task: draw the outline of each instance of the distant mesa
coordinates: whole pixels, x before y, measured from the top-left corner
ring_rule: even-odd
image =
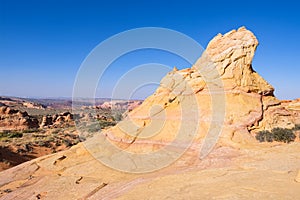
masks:
[[[45,109],[46,107],[45,105],[38,103],[29,101],[21,98],[7,97],[0,97],[0,105],[3,104],[7,105],[8,106],[17,108],[20,107],[30,108],[37,109]]]

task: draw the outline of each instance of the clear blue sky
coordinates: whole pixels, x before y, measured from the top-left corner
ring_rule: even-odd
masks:
[[[72,90],[77,71],[85,58],[92,49],[102,41],[115,34],[132,28],[153,26],[173,29],[181,32],[191,37],[197,41],[204,47],[219,32],[223,33],[241,26],[245,26],[254,32],[260,42],[253,64],[254,68],[268,81],[276,88],[276,95],[282,99],[291,99],[300,97],[300,68],[299,64],[300,52],[300,4],[295,1],[220,1],[142,1],[113,1],[43,0],[18,0],[0,0],[0,95],[40,97],[67,97],[72,95]],[[166,59],[162,62],[170,66],[175,65],[180,68],[182,63],[175,63],[176,59],[166,60],[167,56],[161,56]],[[160,62],[154,53],[146,62]],[[147,96],[147,91],[139,97]]]

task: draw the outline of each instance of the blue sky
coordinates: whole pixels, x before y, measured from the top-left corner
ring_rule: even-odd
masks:
[[[118,33],[129,29],[141,27],[161,27],[173,29],[181,32],[193,38],[204,47],[218,33],[225,33],[241,26],[245,26],[255,33],[260,43],[253,62],[254,69],[276,88],[275,94],[281,99],[292,99],[300,97],[300,92],[299,88],[300,82],[299,76],[300,72],[299,60],[300,50],[300,4],[295,1],[212,1],[172,1],[112,1],[40,0],[32,1],[0,0],[0,95],[31,97],[68,97],[72,95],[73,85],[78,69],[85,58],[94,47],[104,40]],[[151,52],[148,57],[139,55],[125,59],[123,63],[115,62],[120,65],[108,75],[106,91],[100,92],[100,96],[107,96],[118,76],[118,67],[128,70],[135,65],[150,62],[161,62],[171,67],[175,65],[182,69],[186,63],[168,55]],[[141,91],[135,98],[142,98],[152,93],[153,87],[146,87],[145,91]]]

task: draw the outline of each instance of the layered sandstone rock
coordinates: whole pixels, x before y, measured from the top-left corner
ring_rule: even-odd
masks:
[[[23,112],[18,110],[12,109],[9,107],[5,106],[1,106],[0,109],[0,130],[22,130],[39,128],[39,124],[37,119],[31,116],[29,116],[27,112]]]
[[[225,142],[231,141],[240,142],[249,142],[253,141],[253,135],[260,130],[278,127],[290,128],[299,122],[299,110],[296,102],[281,102],[274,95],[274,88],[258,74],[253,70],[252,61],[258,42],[253,33],[243,27],[239,29],[231,31],[223,35],[219,34],[209,43],[207,48],[203,54],[195,64],[191,68],[180,70],[175,69],[162,79],[160,86],[154,94],[146,99],[142,105],[129,114],[128,119],[124,121],[110,131],[107,135],[115,140],[126,141],[130,143],[147,142],[147,140],[169,142],[175,138],[181,127],[181,122],[188,123],[198,124],[197,131],[186,129],[187,134],[192,131],[196,131],[195,135],[196,141],[201,141],[210,131],[212,126],[216,126],[218,130],[213,134],[215,138],[220,136]],[[184,116],[184,110],[188,110],[189,114]],[[164,126],[159,122],[164,121]],[[151,135],[151,137],[143,137],[143,135],[147,136]],[[191,114],[196,111],[197,113]]]
[[[51,129],[52,125],[54,127],[63,127],[67,126],[74,125],[74,123],[73,114],[72,114],[69,112],[63,112],[65,113],[57,114],[56,114],[52,116],[43,116],[40,126],[43,127],[50,127]]]
[[[43,116],[42,119],[40,126],[43,127],[47,126],[51,126],[53,124],[53,120],[52,116],[46,115],[48,116]]]
[[[299,181],[300,149],[300,143],[296,142],[288,145],[261,144],[253,142],[253,136],[257,131],[277,127],[290,127],[299,122],[299,100],[293,101],[279,101],[273,94],[274,88],[255,72],[252,67],[252,61],[258,42],[255,36],[243,27],[223,35],[219,34],[209,44],[206,50],[199,60],[189,69],[179,70],[175,69],[167,74],[163,79],[159,88],[138,107],[128,114],[127,118],[114,127],[109,129],[85,142],[73,147],[69,150],[31,161],[10,169],[0,174],[0,196],[3,195],[3,199],[33,199],[37,198],[54,199],[179,199],[300,199]],[[143,153],[144,157],[160,149],[174,140],[172,150],[180,152],[185,143],[190,143],[184,154],[173,163],[162,169],[156,160],[134,160],[132,168],[134,172],[145,163],[162,170],[150,173],[138,174],[133,174],[115,170],[108,164],[116,161],[119,166],[127,167],[132,164],[120,159],[120,153]],[[217,144],[206,157],[199,157],[199,147],[206,141]],[[106,145],[105,138],[126,151],[110,151]],[[99,161],[104,158],[102,152],[106,152],[106,166]],[[173,159],[170,152],[165,159]]]

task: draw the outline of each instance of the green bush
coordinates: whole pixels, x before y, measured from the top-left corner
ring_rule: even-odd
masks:
[[[279,128],[275,128],[271,130],[271,132],[266,130],[258,132],[256,136],[256,139],[260,142],[271,142],[275,141],[288,143],[294,141],[296,137],[294,133],[293,134],[293,129]]]
[[[101,130],[101,129],[99,125],[100,124],[95,123],[93,124],[91,124],[86,127],[86,128],[89,133],[93,132],[91,133],[98,132]]]
[[[292,130],[290,129],[279,128],[275,128],[271,130],[273,131],[272,132],[274,141],[283,142],[288,143],[294,141],[296,137]]]
[[[296,131],[300,130],[300,124],[296,124],[294,128],[292,129],[295,131]]]
[[[99,123],[101,128],[109,127],[112,126],[116,125],[116,122],[112,121],[110,121],[100,120]]]
[[[19,138],[23,137],[23,133],[19,132],[11,131],[4,131],[0,133],[0,138]]]
[[[269,131],[263,130],[265,131],[261,131],[257,134],[256,135],[256,139],[260,142],[272,142],[273,140],[272,133]]]
[[[23,133],[17,132],[13,132],[9,134],[8,133],[8,138],[19,138],[23,137]]]
[[[116,113],[113,118],[114,118],[115,121],[120,121],[124,118],[123,117],[121,113]]]

